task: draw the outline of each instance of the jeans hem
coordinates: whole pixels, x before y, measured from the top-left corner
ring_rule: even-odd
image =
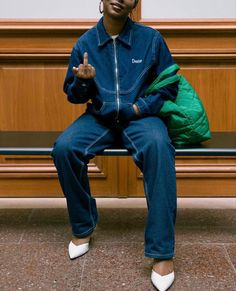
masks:
[[[77,237],[78,238],[83,238],[88,236],[93,233],[93,232],[96,227],[96,226],[93,227],[88,230],[89,231],[84,232],[81,234],[75,234],[73,231],[73,236]]]
[[[164,254],[166,255],[159,254],[149,253],[145,252],[145,256],[149,258],[158,259],[166,259],[166,260],[174,258],[174,253]]]

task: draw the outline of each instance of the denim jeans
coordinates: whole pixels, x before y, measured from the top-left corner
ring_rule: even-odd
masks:
[[[118,139],[123,143],[124,147],[129,150],[136,164],[143,173],[144,187],[148,209],[148,214],[145,232],[145,256],[160,259],[171,259],[174,255],[174,246],[175,242],[174,229],[176,214],[176,186],[175,163],[175,150],[169,138],[166,126],[162,120],[155,116],[142,118],[132,121],[125,125],[114,126],[110,126],[100,121],[91,114],[85,113],[72,123],[56,140],[52,154],[58,173],[59,180],[67,202],[68,211],[73,234],[78,237],[85,237],[92,233],[96,226],[98,217],[96,203],[90,192],[89,182],[87,172],[87,165],[90,159],[100,152],[109,147]]]

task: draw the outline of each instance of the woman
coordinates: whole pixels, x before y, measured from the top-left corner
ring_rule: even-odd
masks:
[[[175,150],[171,143],[165,124],[157,115],[165,100],[174,100],[177,92],[177,83],[169,85],[159,90],[152,95],[145,96],[145,91],[159,73],[174,63],[171,55],[160,33],[153,29],[134,22],[128,17],[137,4],[138,0],[102,0],[100,4],[100,12],[104,14],[97,25],[81,36],[73,48],[64,85],[64,90],[70,102],[75,103],[83,103],[88,102],[86,112],[71,124],[56,141],[52,154],[57,169],[60,182],[67,201],[68,211],[73,235],[69,247],[69,255],[72,260],[86,253],[89,249],[89,241],[97,222],[97,211],[95,199],[91,197],[87,172],[87,165],[90,159],[118,140],[129,150],[136,164],[144,174],[144,185],[148,208],[148,214],[145,232],[145,255],[154,259],[151,281],[158,290],[167,290],[174,281],[173,257],[174,253],[174,229],[176,214],[176,187],[175,164]]]

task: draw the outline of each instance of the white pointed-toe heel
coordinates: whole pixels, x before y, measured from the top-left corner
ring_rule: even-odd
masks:
[[[72,241],[69,243],[68,250],[70,259],[74,259],[83,255],[89,251],[89,242],[87,243],[82,244],[77,246],[78,245],[75,245]]]
[[[160,291],[164,291],[168,289],[172,284],[174,281],[175,276],[174,275],[174,271],[166,275],[162,276],[153,270],[152,271],[151,276],[151,280],[154,286]]]

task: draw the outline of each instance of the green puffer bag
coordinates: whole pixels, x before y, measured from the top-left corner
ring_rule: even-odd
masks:
[[[163,71],[148,88],[146,91],[146,96],[169,84],[179,81],[178,87],[178,91],[176,99],[174,102],[169,100],[165,101],[158,115],[166,120],[168,129],[169,135],[175,145],[180,146],[191,144],[198,144],[211,138],[211,136],[207,114],[199,97],[191,85],[181,74],[176,74],[170,77],[170,74],[179,70],[179,65],[174,64]]]

